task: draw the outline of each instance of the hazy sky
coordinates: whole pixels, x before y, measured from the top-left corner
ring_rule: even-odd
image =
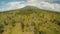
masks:
[[[2,11],[9,10],[22,8],[28,5],[35,6],[41,9],[45,9],[57,11],[60,11],[60,0],[0,0],[0,11]]]

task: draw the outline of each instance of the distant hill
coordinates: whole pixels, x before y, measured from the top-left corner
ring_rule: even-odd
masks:
[[[60,34],[60,12],[57,12],[45,10],[40,9],[36,7],[31,6],[27,6],[21,9],[12,10],[8,11],[0,12],[0,34]]]

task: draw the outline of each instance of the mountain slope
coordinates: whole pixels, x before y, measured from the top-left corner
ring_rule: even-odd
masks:
[[[25,7],[21,9],[13,10],[4,12],[0,12],[0,34],[60,34],[60,13],[56,12],[49,11],[45,10],[41,10],[41,9],[34,7],[28,6],[26,7]]]

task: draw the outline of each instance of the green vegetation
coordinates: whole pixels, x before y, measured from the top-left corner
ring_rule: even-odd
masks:
[[[60,34],[60,11],[59,13],[57,12],[45,10],[41,10],[41,9],[35,7],[31,7],[27,6],[29,7],[25,7],[21,9],[14,10],[2,12],[0,12],[0,34]]]

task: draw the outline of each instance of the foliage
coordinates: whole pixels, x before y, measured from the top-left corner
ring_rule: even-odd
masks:
[[[8,11],[2,12],[0,12],[0,33],[3,34],[60,34],[60,13],[46,10],[42,10],[35,7],[30,7],[32,8],[28,7],[29,8],[26,7],[21,9]]]

